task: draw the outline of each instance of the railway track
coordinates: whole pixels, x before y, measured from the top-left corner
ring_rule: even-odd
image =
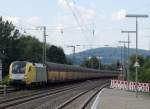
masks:
[[[41,93],[43,93],[47,91],[50,91],[55,90],[59,88],[68,87],[69,85],[78,84],[77,82],[70,84],[66,84],[56,85],[56,83],[54,87],[52,83],[52,86],[40,87],[37,88],[33,87],[35,88],[25,89],[27,88],[19,89],[14,89],[16,88],[13,89],[7,89],[7,96],[5,96],[3,95],[4,89],[3,88],[1,89],[2,93],[1,95],[0,93],[0,103],[7,102],[15,99],[19,99],[33,95],[37,95]],[[10,90],[10,92],[8,91]]]
[[[43,91],[35,93],[29,95],[23,96],[18,97],[5,100],[0,100],[0,109],[6,109],[4,108],[15,109],[21,109],[19,108],[26,109],[46,109],[44,108],[57,109],[55,108],[59,109],[61,108],[60,106],[66,102],[64,101],[67,101],[71,99],[73,97],[75,97],[74,100],[82,96],[87,93],[91,93],[94,96],[92,93],[92,90],[96,89],[95,90],[94,92],[96,93],[97,89],[99,91],[97,88],[106,82],[102,81],[97,81],[99,80],[92,82],[91,81],[85,82],[78,84],[71,85],[59,88],[48,90]],[[88,100],[86,100],[85,104],[90,101],[90,97]]]
[[[50,87],[46,88],[38,89],[34,90],[36,89],[32,90],[21,90],[24,91],[28,91],[28,93],[22,93],[22,94],[18,96],[15,94],[14,96],[14,93],[11,97],[9,96],[8,98],[8,96],[0,98],[0,103],[3,103],[11,101],[18,99],[20,99],[31,96],[40,94],[45,93],[49,91],[56,90],[59,88],[65,87],[66,86],[61,86],[59,87],[52,87],[48,88]]]
[[[14,92],[20,90],[17,88],[6,86],[6,93],[9,93]],[[5,90],[3,85],[2,87],[1,85],[0,90],[0,95],[4,94],[4,90]]]
[[[57,107],[55,108],[58,109],[86,109],[90,107],[88,105],[92,100],[101,90],[102,89],[110,84],[106,83],[104,84],[101,86],[96,87],[80,93],[80,94],[77,95],[73,97]]]
[[[81,87],[80,86],[81,85],[85,83],[81,83],[80,85],[79,84],[73,85],[75,86],[72,86],[68,85],[70,86],[65,86],[57,88],[44,90],[42,91],[38,91],[31,93],[27,95],[20,96],[8,99],[0,100],[0,105],[1,103],[0,108],[1,109],[2,109],[14,106],[19,104],[33,100],[44,97],[55,94],[60,92],[70,90],[68,89],[73,89],[77,87]]]

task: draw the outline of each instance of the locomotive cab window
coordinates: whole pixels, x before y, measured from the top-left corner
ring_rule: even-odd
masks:
[[[25,72],[26,62],[15,62],[14,64],[13,62],[12,69],[12,73],[17,74],[24,74]]]

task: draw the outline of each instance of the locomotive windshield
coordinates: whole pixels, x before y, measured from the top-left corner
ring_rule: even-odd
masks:
[[[13,62],[12,69],[12,73],[17,74],[24,74],[25,72],[25,70],[26,62],[15,62],[14,64]]]

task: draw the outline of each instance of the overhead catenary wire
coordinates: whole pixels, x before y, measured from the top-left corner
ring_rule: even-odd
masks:
[[[67,5],[70,9],[76,21],[80,28],[83,35],[88,43],[89,43],[89,41],[84,32],[84,30],[81,24],[80,23],[80,22],[77,15],[76,14],[73,9],[70,5],[68,1],[69,0],[65,0]]]
[[[75,31],[76,30],[77,31],[81,29],[77,26],[71,25],[73,26],[65,26],[61,29],[62,28],[58,28],[58,26],[45,26],[47,27],[47,31],[61,31],[59,32],[66,31],[73,31],[71,30]],[[34,31],[35,30],[36,31],[41,29],[37,29],[38,26],[36,26],[32,28],[31,27],[29,28],[24,27],[19,25],[19,26],[16,25],[15,27],[21,30],[27,30],[25,31],[30,30]],[[90,30],[85,30],[88,31],[92,31]],[[87,25],[89,25],[88,23]],[[85,26],[86,26],[86,25],[85,24]],[[51,27],[53,28],[50,28]]]
[[[75,9],[77,14],[80,16],[81,16],[81,14],[78,8],[75,6],[74,9]],[[77,5],[76,1],[74,0],[71,1],[76,5]],[[81,17],[79,18],[83,21],[85,20]],[[87,27],[84,28],[89,29]],[[93,28],[92,31],[93,33]],[[92,24],[93,26],[93,23]],[[83,24],[82,23],[82,25],[83,25]],[[84,23],[84,25],[85,25],[85,24]]]

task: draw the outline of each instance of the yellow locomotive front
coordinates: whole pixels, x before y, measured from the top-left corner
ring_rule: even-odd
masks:
[[[14,61],[16,62],[12,62],[10,66],[9,73],[9,75],[10,83],[14,85],[27,85],[43,82],[47,82],[47,76],[46,67],[41,64],[37,63],[33,63],[24,61]]]
[[[12,63],[11,63],[9,71],[9,75],[10,83],[13,84],[25,84],[25,80],[26,66],[27,62],[21,61],[23,62],[17,61]]]

